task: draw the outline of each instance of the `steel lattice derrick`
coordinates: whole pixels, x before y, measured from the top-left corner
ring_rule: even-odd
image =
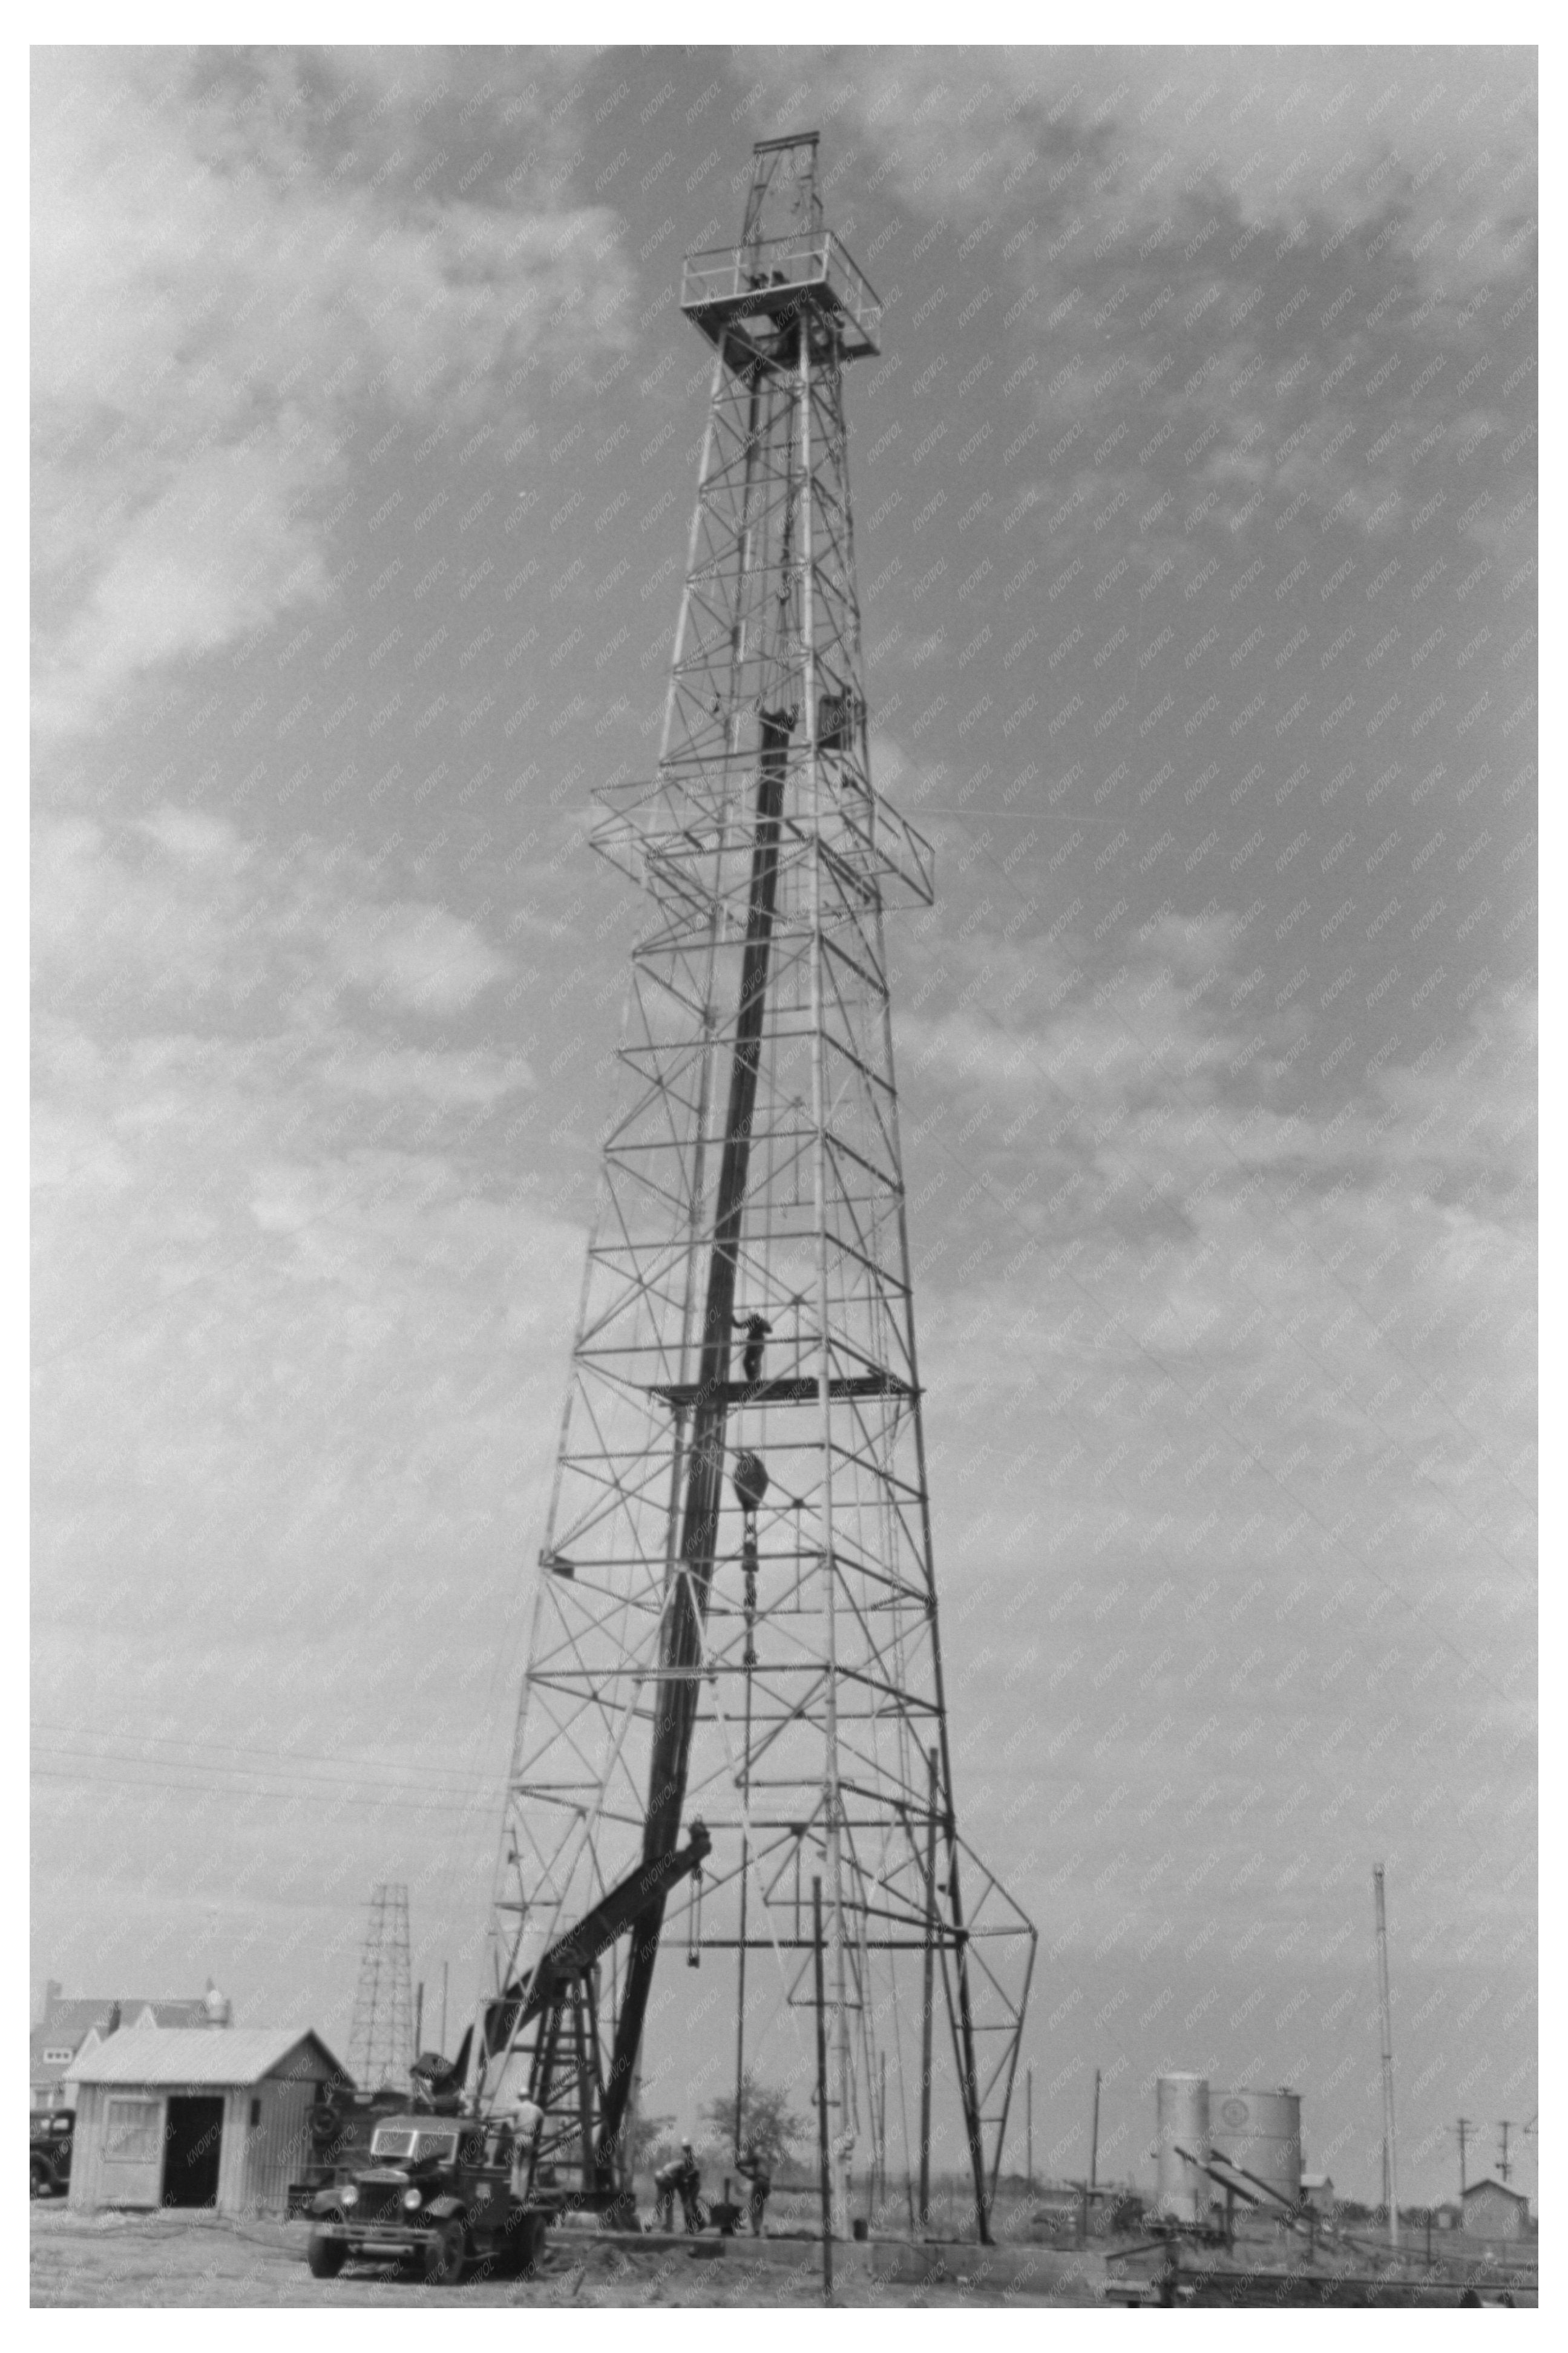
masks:
[[[415,2056],[407,1891],[405,1883],[377,1883],[370,1901],[370,1915],[363,1948],[350,2038],[350,2063],[361,2086],[374,2091],[387,2084],[401,2087]]]
[[[581,2140],[589,2057],[600,2173],[614,2173],[660,1939],[736,1957],[735,2075],[808,1996],[811,1880],[825,1881],[835,2070],[831,2100],[839,2216],[884,2054],[933,1991],[944,2001],[982,2232],[1000,2160],[1035,1932],[959,1837],[939,1635],[883,926],[886,908],[932,898],[931,850],[872,784],[843,406],[844,366],[877,346],[877,298],[820,220],[813,137],[760,147],[740,246],[688,264],[682,305],[716,350],[713,384],[657,775],[605,787],[595,844],[644,893],[625,1029],[538,1584],[496,1889],[493,1991],[513,1986],[544,1947],[633,1869],[671,1852],[682,1821],[702,1818],[713,1843],[703,1875],[637,1915],[628,1950],[605,1958],[586,2019],[570,2018],[572,2064],[533,2033],[474,2085],[490,2102],[526,2076],[551,2086],[552,2134]],[[751,2025],[747,1991],[766,1981],[772,2009]]]

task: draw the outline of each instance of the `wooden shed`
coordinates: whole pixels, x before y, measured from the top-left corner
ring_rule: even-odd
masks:
[[[344,2080],[341,2063],[313,2031],[298,2028],[147,2028],[119,2033],[83,2055],[66,2079],[77,2112],[68,2200],[74,2209],[203,2207],[233,2215],[284,2215],[289,2181],[300,2178],[309,2158],[307,2113],[329,2082]]]
[[[1525,2237],[1528,2229],[1529,2200],[1489,2176],[1469,2185],[1462,2195],[1463,2230],[1469,2236],[1491,2240],[1511,2240]]]

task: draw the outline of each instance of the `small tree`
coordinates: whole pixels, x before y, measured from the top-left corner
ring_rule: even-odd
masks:
[[[628,2171],[635,2172],[661,2162],[661,2152],[675,2120],[673,2115],[647,2116],[638,2112],[626,2129],[626,2144]]]
[[[754,2146],[770,2177],[775,2175],[793,2152],[793,2144],[807,2131],[807,2123],[791,2110],[787,2088],[759,2084],[749,2070],[742,2078],[740,2148]],[[725,2152],[734,2148],[735,2103],[733,2094],[708,2101],[699,2113],[713,2141]]]

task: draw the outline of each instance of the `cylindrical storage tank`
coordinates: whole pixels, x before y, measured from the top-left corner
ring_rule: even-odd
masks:
[[[1157,2213],[1194,2224],[1206,2219],[1211,2200],[1210,2178],[1199,2168],[1208,2162],[1210,2152],[1210,2097],[1207,2078],[1186,2073],[1159,2076],[1156,2087],[1157,2122]]]
[[[1209,2101],[1210,2141],[1214,2153],[1257,2179],[1291,2207],[1300,2201],[1301,2161],[1300,2097],[1292,2091],[1283,2088],[1273,2092],[1247,2089],[1212,2091]]]

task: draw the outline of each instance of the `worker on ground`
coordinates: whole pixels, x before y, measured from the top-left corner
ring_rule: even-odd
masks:
[[[753,1384],[761,1380],[765,1343],[772,1332],[772,1324],[758,1313],[743,1316],[736,1316],[732,1320],[736,1327],[744,1331],[746,1337],[742,1356],[742,1373],[745,1382]]]
[[[681,2141],[679,2156],[656,2170],[654,2179],[658,2199],[658,2227],[663,2232],[674,2231],[674,2202],[678,2192],[680,2198],[684,2227],[689,2234],[701,2229],[700,2211],[697,2199],[701,2177],[689,2139]]]
[[[755,2142],[748,2143],[736,2166],[737,2173],[750,2183],[748,2211],[752,2235],[763,2236],[765,2208],[771,2190],[771,2175],[766,2161]]]
[[[700,2176],[690,2141],[682,2140],[682,2176],[679,2185],[684,2225],[687,2232],[694,2234],[701,2231],[704,2218],[699,2197]]]
[[[510,2185],[512,2195],[520,2200],[525,2200],[531,2191],[533,2168],[544,2118],[542,2108],[525,2095],[518,2102],[513,2117],[513,2140]]]

